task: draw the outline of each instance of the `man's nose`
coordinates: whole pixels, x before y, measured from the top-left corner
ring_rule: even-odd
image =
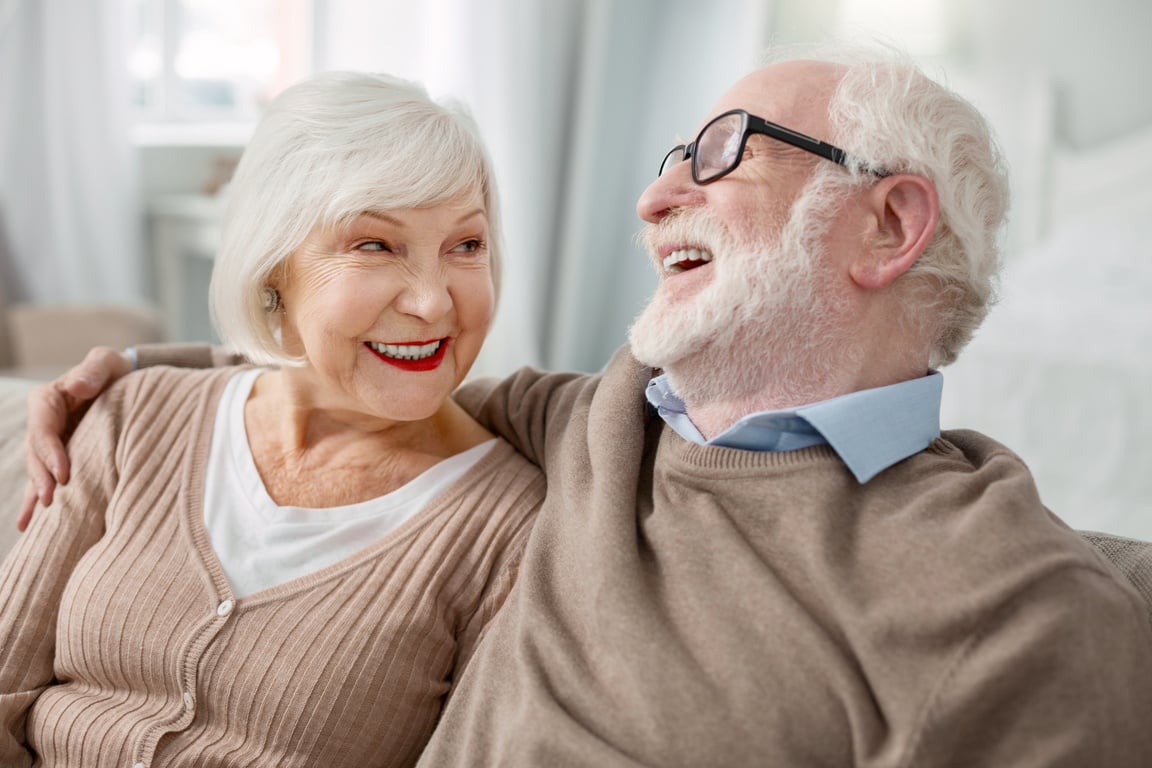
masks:
[[[685,160],[668,168],[647,187],[638,200],[637,205],[637,213],[642,220],[651,223],[657,223],[675,209],[702,203],[704,196],[702,187],[694,182],[691,171],[691,160]]]

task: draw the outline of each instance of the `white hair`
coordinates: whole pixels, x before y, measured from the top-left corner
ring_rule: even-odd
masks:
[[[1005,165],[989,124],[977,109],[956,93],[927,77],[907,55],[886,47],[837,44],[775,54],[772,60],[804,58],[843,66],[844,72],[828,106],[832,135],[824,138],[867,162],[871,168],[922,175],[933,183],[939,197],[940,220],[928,246],[910,270],[897,281],[906,298],[906,321],[928,329],[934,340],[929,362],[934,368],[953,362],[986,316],[994,301],[1001,260],[999,241],[1006,222],[1009,194]],[[834,184],[834,169],[821,168],[813,182]],[[857,184],[875,180],[867,168],[854,168]]]
[[[493,280],[498,291],[502,244],[498,199],[491,162],[474,122],[462,104],[434,102],[420,84],[381,74],[337,72],[318,75],[288,88],[271,103],[243,154],[229,188],[221,242],[211,280],[210,301],[213,322],[222,339],[254,363],[290,365],[302,362],[284,353],[277,339],[278,320],[265,310],[262,293],[269,280],[315,228],[344,224],[364,212],[435,206],[474,192],[481,193],[488,223]]]

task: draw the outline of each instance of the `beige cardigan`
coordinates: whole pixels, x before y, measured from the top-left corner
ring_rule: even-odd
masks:
[[[95,404],[69,445],[74,467],[72,483],[59,489],[53,507],[39,511],[0,572],[0,766],[30,765],[29,745],[45,765],[124,768],[131,765],[404,766],[415,762],[459,673],[514,581],[519,556],[543,491],[542,475],[504,442],[404,526],[358,553],[316,573],[240,599],[233,598],[202,524],[203,474],[217,401],[231,370],[194,371],[159,368],[125,378]]]

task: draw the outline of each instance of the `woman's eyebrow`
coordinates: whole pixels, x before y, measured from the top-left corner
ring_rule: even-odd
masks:
[[[381,220],[394,225],[402,226],[404,222],[385,211],[375,210],[366,210],[359,213],[358,216],[365,216]],[[478,207],[474,209],[461,214],[457,221],[463,222],[478,215],[482,216],[486,215],[484,207]]]

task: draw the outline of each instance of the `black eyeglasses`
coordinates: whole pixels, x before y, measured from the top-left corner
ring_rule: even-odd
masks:
[[[858,166],[879,177],[888,176],[887,172],[871,168],[869,164],[835,146],[752,115],[743,110],[732,110],[716,117],[701,130],[695,141],[685,145],[678,145],[668,152],[661,165],[659,175],[663,175],[668,169],[686,159],[691,159],[692,177],[697,184],[709,184],[736,170],[743,157],[746,143],[750,134],[762,134],[846,167]]]

